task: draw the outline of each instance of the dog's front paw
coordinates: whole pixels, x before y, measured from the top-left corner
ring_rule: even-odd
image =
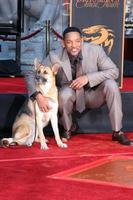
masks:
[[[58,142],[57,145],[61,148],[67,148],[68,147],[67,144],[66,144],[62,142]]]
[[[44,144],[41,144],[41,148],[39,149],[44,150],[48,150],[48,147],[46,143],[42,143]]]

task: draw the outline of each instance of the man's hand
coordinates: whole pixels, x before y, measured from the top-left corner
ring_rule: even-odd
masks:
[[[82,75],[84,76],[81,76],[72,81],[72,83],[70,85],[71,88],[76,90],[81,88],[87,84],[88,83],[88,79],[86,75]]]
[[[39,107],[42,112],[48,112],[51,108],[49,105],[49,101],[52,99],[48,97],[45,97],[41,94],[40,93],[36,96],[36,100]]]

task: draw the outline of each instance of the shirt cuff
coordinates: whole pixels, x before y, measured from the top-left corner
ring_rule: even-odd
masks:
[[[36,96],[39,94],[43,94],[39,91],[37,91],[33,93],[30,97],[31,100],[34,101],[36,100]]]

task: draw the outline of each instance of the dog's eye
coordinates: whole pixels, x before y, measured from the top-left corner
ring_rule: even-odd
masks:
[[[42,72],[39,70],[36,72],[39,74]]]
[[[47,71],[42,72],[45,74],[47,74]]]

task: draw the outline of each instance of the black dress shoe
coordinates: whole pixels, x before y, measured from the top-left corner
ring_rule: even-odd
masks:
[[[112,141],[117,141],[121,144],[126,145],[132,145],[132,143],[125,135],[122,131],[118,131],[120,132],[114,132],[112,136]]]
[[[61,137],[67,139],[68,141],[71,137],[71,131],[64,131],[61,135]]]

